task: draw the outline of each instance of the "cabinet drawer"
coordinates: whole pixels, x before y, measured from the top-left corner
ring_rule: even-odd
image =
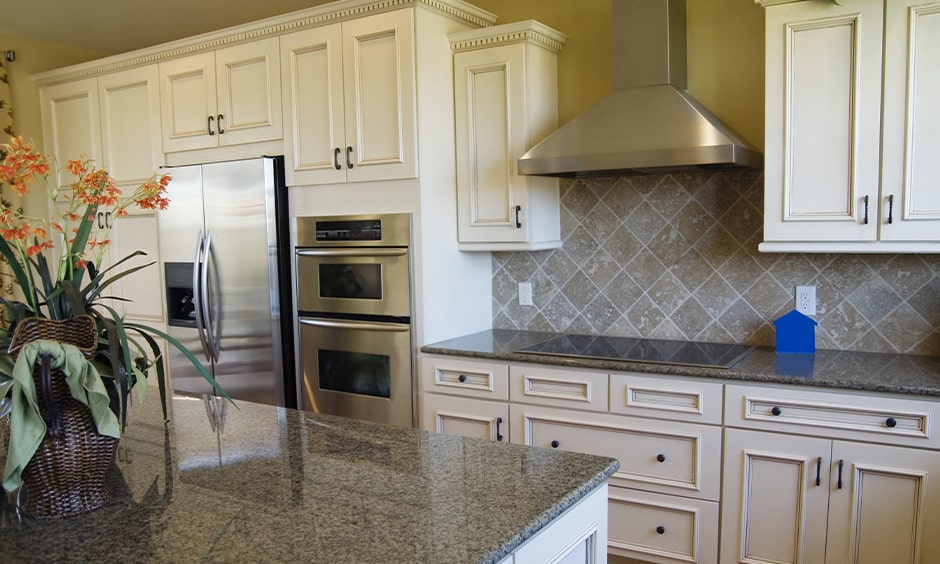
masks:
[[[422,356],[420,360],[422,391],[504,401],[509,400],[508,385],[508,364],[503,362],[470,360],[460,357]]]
[[[609,479],[612,485],[628,487],[711,500],[717,500],[719,496],[721,449],[721,428],[716,427],[602,414],[511,404],[510,415],[513,442],[545,448],[556,448],[618,458],[621,468]]]
[[[610,377],[610,412],[628,415],[663,418],[720,425],[722,420],[723,383],[717,382],[710,382],[644,375],[633,373],[612,373]]]
[[[634,558],[647,562],[667,563],[678,562],[717,563],[718,531],[718,503],[658,494],[610,486],[608,493],[608,553]]]
[[[515,365],[510,366],[510,400],[514,402],[604,412],[608,411],[608,374],[603,372],[593,372],[553,368],[531,365]]]
[[[820,392],[803,389],[736,385],[726,385],[726,426],[777,431],[782,432],[915,446],[923,448],[940,448],[940,443],[933,423],[939,414],[940,402],[896,397],[880,397],[850,392]]]

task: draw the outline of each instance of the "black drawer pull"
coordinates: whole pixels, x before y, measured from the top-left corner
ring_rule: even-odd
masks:
[[[467,376],[463,374],[460,374],[458,377],[458,381],[462,383],[466,382],[467,380]]]
[[[890,428],[894,428],[897,424],[897,420],[896,419],[892,417],[888,417],[885,422],[886,426]]]
[[[550,442],[552,448],[557,448],[560,446],[560,442],[558,440],[554,440]]]
[[[781,415],[782,411],[779,406],[774,406],[771,410],[771,414],[774,416],[778,416]]]
[[[496,440],[500,442],[503,440],[503,436],[500,431],[500,426],[503,421],[503,417],[497,417],[496,422]]]
[[[666,458],[664,454],[661,453],[656,456],[656,460],[661,463],[664,462],[665,462]]]
[[[838,465],[838,469],[837,488],[842,490],[843,484],[843,470],[844,460],[840,459]]]
[[[815,483],[817,487],[821,485],[821,469],[823,461],[823,458],[820,456],[817,461],[817,469]]]
[[[661,535],[665,533],[665,527],[661,525],[656,527],[656,532]]]
[[[338,158],[341,152],[341,148],[337,147],[335,148],[334,149],[334,166],[336,170],[341,170],[341,165],[339,162]]]

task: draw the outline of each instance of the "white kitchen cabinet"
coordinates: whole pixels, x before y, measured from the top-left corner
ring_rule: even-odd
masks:
[[[150,179],[164,164],[161,135],[158,70],[156,64],[103,75],[98,78],[98,93],[101,124],[102,162],[118,185],[138,185]]]
[[[398,10],[284,35],[281,39],[281,62],[284,81],[283,104],[287,114],[285,144],[287,182],[290,186],[412,178],[417,177],[417,156],[414,31],[412,10]]]
[[[421,429],[504,442],[509,442],[509,403],[489,401],[435,394],[425,394],[422,399],[423,406],[421,410]]]
[[[930,97],[940,83],[940,33],[940,3],[935,0],[857,0],[836,5],[827,2],[759,0],[766,8],[766,108],[764,241],[759,248],[765,252],[940,252],[940,195],[934,188],[940,165],[932,156],[940,150],[940,110]]]
[[[504,362],[466,359],[453,357],[422,355],[419,360],[420,388],[420,427],[427,430],[500,441],[509,443],[508,364]]]
[[[271,37],[159,63],[162,117],[163,149],[166,153],[282,139],[281,87],[278,37]]]
[[[95,161],[96,166],[101,166],[101,128],[99,102],[98,78],[90,78],[82,80],[51,85],[40,89],[40,100],[43,126],[44,152],[56,158],[58,162],[56,183],[59,188],[68,188],[75,178],[68,173],[65,166],[68,160],[87,158]]]
[[[454,71],[456,122],[458,242],[460,250],[534,250],[560,247],[559,191],[557,178],[518,175],[516,160],[557,127],[557,54],[566,39],[565,35],[538,22],[530,20],[522,22],[457,33],[449,36],[454,53]]]
[[[940,527],[940,489],[928,478],[940,472],[940,453],[930,449],[895,446],[899,444],[919,444],[931,448],[929,424],[937,408],[930,403],[890,398],[887,403],[876,397],[728,384],[726,388],[726,425],[739,427],[725,430],[721,547],[722,562],[825,562],[829,563],[940,562],[940,539],[930,533]],[[857,437],[869,441],[841,439],[837,437]]]

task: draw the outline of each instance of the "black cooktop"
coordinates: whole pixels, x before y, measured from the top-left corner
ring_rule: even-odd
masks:
[[[714,368],[729,368],[741,360],[754,350],[755,346],[745,345],[693,342],[635,338],[580,335],[563,335],[519,349],[515,352],[522,353],[609,360],[617,360],[648,363]]]

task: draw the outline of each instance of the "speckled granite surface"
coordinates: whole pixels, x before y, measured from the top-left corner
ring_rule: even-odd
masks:
[[[420,350],[425,353],[451,355],[584,368],[712,378],[728,380],[802,385],[873,392],[908,394],[940,397],[940,357],[825,350],[818,350],[814,355],[777,355],[772,348],[760,347],[729,369],[720,369],[574,358],[518,353],[518,349],[558,336],[554,333],[496,329],[424,346]]]
[[[521,544],[548,522],[605,481],[618,467],[614,459],[472,439],[239,402],[239,409],[224,405],[222,417],[211,418],[202,400],[174,398],[170,424],[163,425],[155,392],[143,405],[135,406],[110,479],[117,496],[101,510],[65,520],[19,520],[8,499],[0,510],[0,562],[319,562],[342,563],[391,562],[495,562]]]

